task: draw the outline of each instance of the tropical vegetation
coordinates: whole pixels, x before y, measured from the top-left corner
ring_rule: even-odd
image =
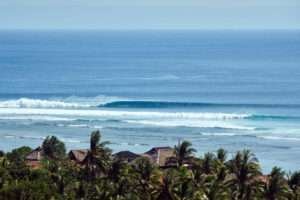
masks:
[[[100,131],[94,131],[91,135],[89,148],[85,160],[79,165],[67,158],[65,144],[53,136],[45,139],[41,147],[46,155],[39,168],[31,168],[26,163],[26,156],[33,150],[29,147],[21,147],[6,153],[0,150],[0,200],[105,200],[261,200],[300,200],[300,171],[292,173],[286,173],[280,168],[274,167],[270,174],[264,175],[257,159],[251,151],[247,150],[237,151],[230,159],[226,150],[220,149],[215,152],[210,152],[200,157],[195,156],[196,150],[189,141],[182,141],[175,146],[173,159],[176,164],[167,168],[160,168],[146,157],[141,157],[129,162],[115,158],[108,146],[109,142],[102,142]]]

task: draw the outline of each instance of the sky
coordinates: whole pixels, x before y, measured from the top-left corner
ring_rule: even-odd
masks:
[[[300,0],[195,0],[0,0],[0,29],[122,29],[226,29],[300,29]]]

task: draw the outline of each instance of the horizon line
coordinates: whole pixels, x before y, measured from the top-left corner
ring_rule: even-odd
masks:
[[[32,28],[0,28],[0,31],[300,31],[300,27],[298,28],[247,28],[239,28],[241,29],[233,28],[130,28],[126,29],[120,28],[36,28],[38,29]]]

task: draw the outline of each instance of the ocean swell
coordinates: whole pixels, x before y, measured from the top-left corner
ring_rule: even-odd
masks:
[[[245,104],[223,103],[216,103],[194,102],[183,102],[161,101],[149,101],[139,100],[135,101],[133,100],[129,101],[125,100],[120,100],[122,101],[113,101],[103,104],[98,105],[98,107],[113,108],[207,108],[211,107],[214,108],[226,108],[230,107],[239,108],[293,108],[297,107],[296,108],[300,107],[300,105],[296,104],[292,105],[293,104]]]

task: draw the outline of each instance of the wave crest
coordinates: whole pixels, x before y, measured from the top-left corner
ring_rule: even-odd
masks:
[[[49,100],[33,99],[25,98],[21,98],[16,100],[12,100],[4,101],[0,102],[0,108],[87,108],[91,106],[89,105],[87,105],[75,103],[69,103],[61,101],[55,100]]]

